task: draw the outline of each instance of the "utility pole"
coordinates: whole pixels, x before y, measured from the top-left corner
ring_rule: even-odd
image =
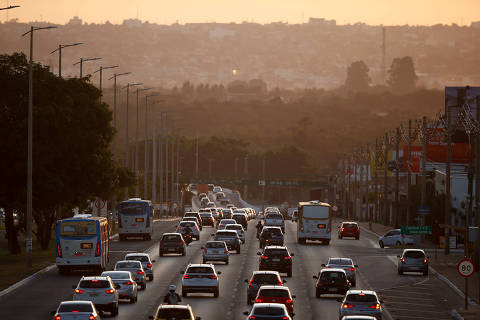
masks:
[[[244,159],[244,175],[246,181],[247,179],[248,181],[248,159],[249,155],[247,154]],[[248,191],[248,187],[245,180],[243,199],[246,201],[248,197],[247,196]]]
[[[375,167],[374,179],[375,183],[374,188],[375,197],[374,216],[374,221],[377,222],[378,214],[379,201],[378,200],[378,155],[379,151],[378,144],[378,138],[376,138],[375,143],[374,167]]]
[[[113,114],[114,118],[114,127],[115,131],[113,144],[114,154],[114,160],[118,162],[117,151],[117,134],[118,136],[117,129],[117,77],[130,74],[132,72],[126,72],[124,73],[119,73],[121,74],[114,73],[114,75],[108,80],[114,79],[114,110]]]
[[[352,191],[351,184],[351,156],[348,156],[347,165],[348,180],[348,184],[347,207],[347,219],[350,219],[351,217],[351,189]]]
[[[399,191],[399,187],[400,179],[399,174],[401,166],[399,162],[400,144],[401,139],[400,128],[397,127],[396,132],[396,137],[395,141],[396,145],[396,152],[395,167],[396,171],[395,180],[395,228],[399,228],[400,222],[399,220],[400,216],[400,210]]]
[[[159,185],[160,190],[159,195],[159,200],[161,204],[163,211],[163,203],[165,202],[164,197],[164,166],[163,161],[164,163],[163,150],[163,134],[165,125],[164,124],[163,120],[164,112],[161,112],[161,117],[160,121],[161,127],[159,131],[160,131],[158,146],[159,150],[159,181],[160,187]]]
[[[353,197],[353,209],[352,216],[355,220],[356,219],[357,213],[357,181],[358,183],[357,176],[357,154],[355,151],[353,154],[353,187],[352,191]]]
[[[411,217],[411,185],[411,153],[412,131],[412,122],[410,119],[409,121],[408,137],[407,144],[408,142],[407,153],[407,205],[407,210],[406,223],[407,227],[410,223]]]
[[[156,119],[155,114],[156,116],[156,112],[154,112],[154,105],[152,105],[152,180],[152,189],[151,198],[152,202],[156,203],[156,185],[157,169],[156,156],[157,152],[156,147],[156,124],[155,126]]]
[[[99,72],[99,88],[101,92],[103,88],[102,88],[103,70],[112,69],[112,68],[116,68],[120,67],[117,65],[113,65],[115,66],[110,66],[106,67],[100,66],[100,68],[92,73],[94,74],[98,72]]]
[[[422,148],[421,169],[422,174],[421,177],[421,206],[424,207],[426,206],[426,152],[427,130],[427,121],[425,115],[422,120],[422,126],[421,130],[422,134]],[[425,225],[425,216],[422,216],[422,225]]]
[[[83,77],[83,64],[84,62],[100,60],[103,58],[99,58],[97,57],[95,58],[90,58],[84,59],[86,58],[80,58],[80,60],[72,65],[75,65],[80,64],[80,79],[84,78]]]
[[[175,138],[176,137],[172,136],[171,143],[172,148],[171,149],[171,197],[172,207],[174,202],[176,202],[175,195],[175,187],[174,183],[175,171],[175,164],[174,160],[175,154]],[[175,133],[172,129],[172,134],[174,135]]]
[[[347,191],[346,174],[347,170],[346,163],[346,155],[344,155],[342,163],[343,164],[342,169],[343,169],[342,176],[343,197],[344,206],[343,213],[343,218],[345,218],[348,211],[347,210],[348,206],[347,197]]]
[[[445,246],[444,244],[445,250],[445,255],[449,255],[450,251],[450,243],[449,239],[450,235],[450,225],[451,221],[450,217],[451,203],[451,158],[451,120],[450,109],[447,108],[448,113],[446,114],[447,120],[447,125],[445,130],[447,141],[447,149],[446,170],[445,193]]]
[[[388,165],[387,167],[388,160],[389,138],[388,133],[385,133],[384,148],[384,193],[383,191],[384,198],[383,196],[384,215],[383,219],[384,225],[388,225],[388,195],[387,197],[388,189]]]
[[[195,155],[195,177],[197,180],[198,181],[199,162],[199,140],[198,133],[196,133],[196,138]]]
[[[176,138],[176,143],[177,147],[176,152],[177,150],[176,161],[176,176],[175,174],[176,180],[176,185],[175,183],[176,189],[176,196],[175,196],[177,203],[177,204],[180,208],[179,199],[180,201],[179,184],[180,164],[180,140],[178,136]]]
[[[168,139],[169,141],[168,126],[168,116],[169,115],[165,114],[165,127],[164,125],[165,133],[165,202],[167,202],[167,205],[170,209],[169,202],[169,194],[168,190],[169,190],[168,184],[169,178],[169,171],[168,167],[169,159],[168,154],[169,144]]]
[[[79,43],[75,43],[66,45],[59,44],[58,48],[49,53],[52,54],[58,51],[59,55],[59,74],[58,76],[61,78],[62,76],[61,70],[62,68],[62,49],[69,47],[76,46],[84,44],[80,42]]]
[[[153,94],[149,95],[145,95],[145,102],[144,125],[144,199],[147,199],[148,189],[148,178],[147,180],[148,172],[148,137],[147,139],[148,133],[148,127],[147,123],[148,115],[148,98],[158,96],[158,94]],[[152,149],[155,148],[155,144],[154,139],[152,139]],[[154,158],[151,166],[156,168],[155,162]],[[153,187],[153,178],[152,180],[152,189]],[[155,171],[152,167],[152,172]],[[153,106],[152,108],[152,115],[153,113]],[[151,119],[154,119],[153,115]],[[152,196],[152,201],[154,201],[153,198]],[[153,177],[153,172],[152,174],[152,179]],[[154,135],[151,137],[154,138]],[[152,121],[153,123],[154,125],[154,121]],[[152,128],[153,130],[153,125]]]
[[[266,156],[264,153],[262,161],[262,177],[263,181],[262,190],[262,212],[264,212],[265,202],[265,188],[266,184],[265,175]]]
[[[135,171],[137,182],[136,184],[135,197],[139,197],[139,167],[138,151],[139,149],[138,141],[139,135],[139,93],[142,91],[146,91],[152,89],[150,88],[145,88],[141,89],[137,87],[136,94],[136,121],[135,142]],[[143,193],[146,194],[146,192]]]

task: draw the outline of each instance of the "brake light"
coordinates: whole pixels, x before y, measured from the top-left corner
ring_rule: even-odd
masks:
[[[261,303],[262,301],[262,299],[258,298],[254,301],[257,303]]]
[[[89,318],[89,320],[95,320],[95,317],[92,315],[90,315]]]
[[[288,304],[294,303],[293,302],[293,300],[292,299],[288,299],[284,302]]]
[[[95,255],[96,257],[100,256],[100,242],[97,242],[96,251]]]
[[[350,304],[345,303],[344,305],[343,303],[343,308],[352,308],[355,306]]]
[[[268,256],[263,255],[262,254],[261,259],[268,259]]]
[[[126,281],[128,282],[123,282],[123,284],[131,285],[134,283],[131,281]]]
[[[286,260],[290,260],[291,258],[291,256],[285,256],[284,259]]]
[[[181,230],[181,227],[178,227],[177,230]]]
[[[115,289],[108,289],[104,292],[108,294],[113,294],[115,291]]]
[[[142,274],[145,273],[141,270],[137,270],[136,273],[138,274]]]
[[[148,268],[151,268],[152,266],[151,262],[150,264],[149,262],[147,265]]]
[[[401,259],[402,264],[403,263],[405,263],[405,258],[403,256]]]
[[[182,245],[185,243],[182,241],[181,240],[179,244]]]
[[[94,279],[90,281],[94,282],[98,282],[98,280],[96,279]]]
[[[204,251],[205,255],[207,253],[207,249],[205,247]]]
[[[72,310],[71,312],[78,313],[80,311],[76,310]]]
[[[84,293],[84,290],[79,289],[75,289],[75,293],[79,294]]]
[[[424,258],[424,263],[427,263],[428,262],[427,258]]]
[[[212,275],[211,274],[210,279],[217,279],[217,276],[216,275]]]
[[[62,256],[62,252],[60,243],[57,243],[57,256],[61,258]]]
[[[249,319],[256,319],[256,317],[254,316],[249,316]]]
[[[57,315],[56,317],[55,315],[55,320],[61,320],[61,316]]]
[[[342,226],[341,231],[344,231],[344,228]]]
[[[183,278],[185,279],[189,279],[189,275],[185,274]]]
[[[377,304],[369,306],[369,308],[374,309],[380,309],[380,304],[377,303]]]
[[[346,270],[351,271],[355,271],[355,268],[349,268]]]
[[[286,316],[285,315],[282,319],[284,320],[288,320],[289,318]]]
[[[218,228],[223,227],[225,226],[222,224],[218,226],[220,227]]]
[[[227,249],[224,249],[224,252],[225,254],[229,252],[228,251]]]

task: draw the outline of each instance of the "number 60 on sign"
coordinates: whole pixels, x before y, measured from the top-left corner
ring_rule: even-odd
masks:
[[[475,268],[475,267],[472,261],[467,259],[463,259],[465,260],[462,260],[458,263],[457,268],[458,273],[463,277],[469,277],[474,274]]]

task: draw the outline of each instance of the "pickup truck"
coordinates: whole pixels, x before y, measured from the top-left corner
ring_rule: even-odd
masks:
[[[271,213],[267,213],[265,217],[265,222],[264,226],[276,226],[281,228],[283,233],[285,233],[285,225],[283,215],[280,213],[273,213],[269,212]]]

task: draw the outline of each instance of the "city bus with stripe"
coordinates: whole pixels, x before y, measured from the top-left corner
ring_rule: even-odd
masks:
[[[59,271],[62,274],[66,273],[75,269],[92,269],[102,271],[106,269],[108,261],[109,249],[109,231],[107,218],[103,217],[93,217],[89,214],[80,214],[70,218],[63,219],[56,222],[56,264]]]
[[[124,240],[128,237],[140,237],[146,240],[151,240],[153,229],[153,218],[154,210],[151,201],[138,198],[133,198],[128,200],[120,202],[118,208],[118,219],[119,239]]]
[[[331,239],[332,219],[332,211],[329,204],[317,201],[310,201],[306,202],[300,202],[298,206],[297,238],[297,242],[301,244],[305,244],[307,240],[321,241],[325,244],[329,244]]]

